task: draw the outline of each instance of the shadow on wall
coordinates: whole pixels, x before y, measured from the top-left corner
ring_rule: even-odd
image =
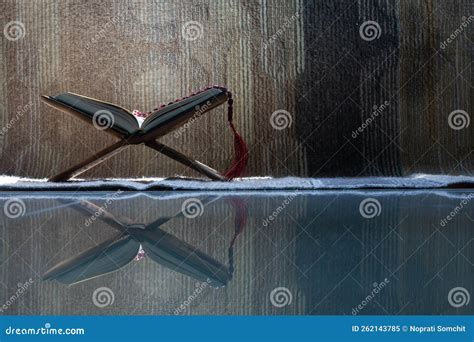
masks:
[[[470,98],[472,51],[465,36],[459,35],[457,44],[447,45],[442,41],[459,30],[468,31],[470,23],[467,14],[460,11],[459,3],[453,4],[416,1],[383,3],[376,1],[349,4],[343,1],[336,1],[328,5],[317,2],[307,3],[304,13],[305,31],[305,72],[299,75],[297,102],[297,137],[307,150],[308,176],[406,175],[419,172],[472,175],[474,163],[472,148],[474,141],[473,129],[469,125],[472,104]]]

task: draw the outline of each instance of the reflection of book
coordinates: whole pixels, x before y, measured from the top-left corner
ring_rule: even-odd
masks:
[[[147,225],[130,223],[128,219],[116,216],[86,200],[74,206],[80,211],[89,214],[102,210],[103,215],[97,217],[120,232],[99,245],[89,249],[70,259],[63,261],[46,272],[43,277],[44,280],[56,280],[62,283],[71,284],[80,282],[117,270],[133,261],[138,254],[141,246],[146,254],[154,261],[168,268],[201,281],[206,281],[212,286],[224,286],[231,280],[233,271],[233,263],[230,259],[228,267],[185,242],[159,228],[163,224],[171,219],[184,215],[180,212],[176,216],[160,218]],[[229,257],[231,254],[235,236],[229,249]]]
[[[124,266],[133,260],[137,254],[140,244],[129,235],[117,234],[115,236],[100,244],[70,259],[64,261],[58,264],[46,272],[43,276],[43,280],[55,280],[67,284],[72,284],[86,280],[110,272],[114,271]]]
[[[63,181],[80,174],[95,166],[132,144],[143,144],[215,180],[226,180],[240,175],[247,162],[247,148],[241,137],[236,131],[232,123],[232,101],[231,94],[224,87],[214,86],[205,89],[190,96],[162,106],[148,113],[143,113],[136,111],[132,112],[120,106],[69,92],[51,96],[42,96],[43,101],[54,108],[73,115],[100,129],[119,137],[120,141],[96,153],[91,157],[61,173],[50,178],[50,181]],[[183,125],[190,119],[201,115],[228,101],[228,120],[234,135],[236,155],[232,167],[223,175],[212,168],[156,141],[156,139],[165,135]]]
[[[90,249],[70,259],[60,263],[45,273],[43,277],[44,280],[55,280],[67,284],[73,284],[86,280],[117,270],[133,261],[139,252],[141,245],[146,255],[156,262],[173,270],[201,281],[209,281],[212,286],[224,286],[232,278],[226,266],[170,234],[158,228],[153,231],[139,228],[129,230],[131,234],[118,234],[97,246]]]

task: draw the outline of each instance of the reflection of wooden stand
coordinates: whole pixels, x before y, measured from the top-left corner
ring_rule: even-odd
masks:
[[[172,217],[161,217],[149,224],[134,223],[129,218],[112,214],[103,208],[88,201],[81,201],[71,204],[74,208],[89,217],[93,216],[117,230],[118,234],[98,245],[89,249],[74,257],[58,264],[46,272],[43,276],[43,280],[57,280],[63,283],[72,284],[87,280],[119,269],[133,260],[139,252],[141,245],[145,252],[152,260],[176,271],[207,283],[212,286],[224,286],[231,280],[233,271],[233,246],[235,239],[240,232],[236,232],[229,248],[229,268],[208,255],[160,228],[160,226],[169,221],[184,216],[182,211]],[[207,205],[217,199],[213,197],[201,202]]]
[[[104,129],[109,133],[121,139],[121,140],[97,152],[92,156],[72,167],[50,178],[49,181],[57,182],[64,181],[81,174],[99,164],[133,144],[143,144],[192,169],[212,179],[221,181],[228,180],[228,178],[216,170],[173,149],[155,140],[167,134],[178,127],[184,124],[194,115],[194,111],[189,111],[179,116],[179,120],[167,123],[143,135],[139,135],[125,136],[110,128]],[[60,102],[49,96],[42,96],[42,101],[55,108],[64,112],[71,114],[91,124],[91,121],[78,111]],[[223,92],[202,104],[200,113],[202,114],[226,102],[228,98],[226,93]],[[179,112],[179,108],[175,111]]]

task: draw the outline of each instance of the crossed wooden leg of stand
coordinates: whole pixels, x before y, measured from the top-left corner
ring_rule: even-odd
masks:
[[[100,151],[78,164],[50,178],[49,181],[58,182],[66,181],[81,174],[99,164],[123,150],[132,144],[142,143],[164,155],[206,176],[213,180],[226,181],[226,177],[216,170],[173,149],[155,140],[151,140],[144,142],[131,142],[124,138]]]

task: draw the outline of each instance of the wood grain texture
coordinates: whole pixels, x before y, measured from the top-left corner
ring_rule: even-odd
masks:
[[[474,162],[473,147],[473,126],[457,131],[450,128],[448,122],[449,114],[456,110],[464,110],[472,117],[474,96],[473,87],[473,57],[472,40],[474,29],[472,23],[465,29],[460,24],[474,14],[474,4],[470,2],[419,1],[421,2],[401,2],[400,10],[402,22],[407,23],[402,28],[400,76],[400,91],[401,121],[406,130],[403,135],[402,148],[407,150],[403,157],[411,172],[421,171],[463,174],[472,174]],[[461,27],[463,31],[452,43],[442,44]]]
[[[0,46],[0,127],[9,129],[0,137],[0,173],[34,177],[47,177],[74,164],[113,142],[112,138],[40,103],[39,95],[71,91],[116,103],[132,109],[149,110],[161,102],[166,103],[210,84],[224,84],[234,92],[236,124],[249,145],[251,154],[247,175],[300,176],[398,175],[419,172],[458,174],[472,174],[474,165],[474,124],[459,131],[448,126],[448,114],[459,109],[473,116],[473,23],[444,48],[440,45],[458,29],[464,19],[474,15],[472,1],[460,0],[449,2],[433,0],[393,1],[378,0],[294,1],[224,1],[196,0],[184,2],[165,1],[52,1],[2,0],[0,6],[2,28],[15,19],[25,26],[25,36],[15,42],[2,35]],[[162,142],[222,171],[232,160],[232,136],[226,123],[225,108],[220,108],[195,121],[182,134],[165,136]],[[144,147],[135,146],[84,175],[88,177],[123,177],[188,175],[197,176],[194,172]],[[275,130],[270,123],[275,110],[286,110],[290,115],[292,124],[287,129]],[[375,21],[380,27],[380,37],[369,41],[362,39],[359,30],[366,21]],[[373,116],[374,106],[380,107],[386,100],[390,104],[354,139],[352,132]],[[197,40],[186,40],[182,32],[190,21],[199,22]]]

